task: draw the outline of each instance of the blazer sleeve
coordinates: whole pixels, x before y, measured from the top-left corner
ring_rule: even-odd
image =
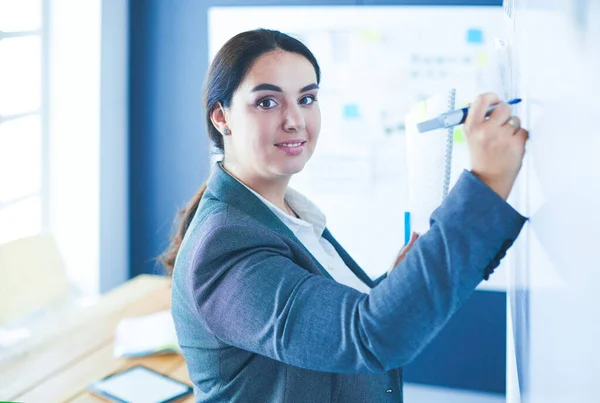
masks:
[[[526,220],[472,174],[465,171],[445,201],[432,215],[430,230],[419,238],[401,263],[367,295],[322,276],[312,274],[291,261],[289,246],[273,232],[226,219],[201,238],[194,255],[190,284],[198,313],[215,336],[227,344],[295,366],[320,371],[345,373],[384,372],[409,363],[437,333],[455,311],[471,294],[477,285],[493,268],[519,233]]]

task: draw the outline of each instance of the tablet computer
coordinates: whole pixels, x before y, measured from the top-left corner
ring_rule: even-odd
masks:
[[[121,403],[163,403],[172,402],[192,393],[192,388],[186,384],[152,370],[139,364],[131,368],[114,374],[92,384],[87,388],[92,392],[110,400]]]

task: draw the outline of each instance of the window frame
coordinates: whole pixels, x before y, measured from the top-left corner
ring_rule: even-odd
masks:
[[[37,191],[21,195],[7,201],[0,201],[0,210],[3,210],[30,198],[39,197],[41,206],[40,217],[41,217],[40,228],[40,232],[47,232],[49,228],[49,143],[48,116],[48,98],[49,56],[48,37],[49,27],[48,8],[50,0],[39,0],[41,8],[41,19],[39,29],[16,31],[0,31],[0,41],[8,39],[24,37],[39,37],[41,45],[40,65],[40,104],[38,109],[20,111],[16,113],[8,115],[0,115],[0,125],[10,121],[22,119],[33,116],[38,116],[40,121],[41,172],[39,172],[40,184]],[[17,238],[10,238],[10,241]]]

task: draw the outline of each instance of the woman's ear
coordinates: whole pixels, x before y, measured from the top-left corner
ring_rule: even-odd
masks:
[[[218,131],[225,135],[229,135],[230,131],[227,120],[226,112],[224,108],[220,102],[217,102],[211,109],[210,113],[210,117],[212,124],[216,127]]]

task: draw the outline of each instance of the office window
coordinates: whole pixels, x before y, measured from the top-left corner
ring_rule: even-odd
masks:
[[[0,0],[0,244],[19,238],[42,232],[46,218],[44,212],[47,171],[44,167],[47,151],[45,146],[44,87],[44,74],[46,66],[44,59],[43,0]]]

